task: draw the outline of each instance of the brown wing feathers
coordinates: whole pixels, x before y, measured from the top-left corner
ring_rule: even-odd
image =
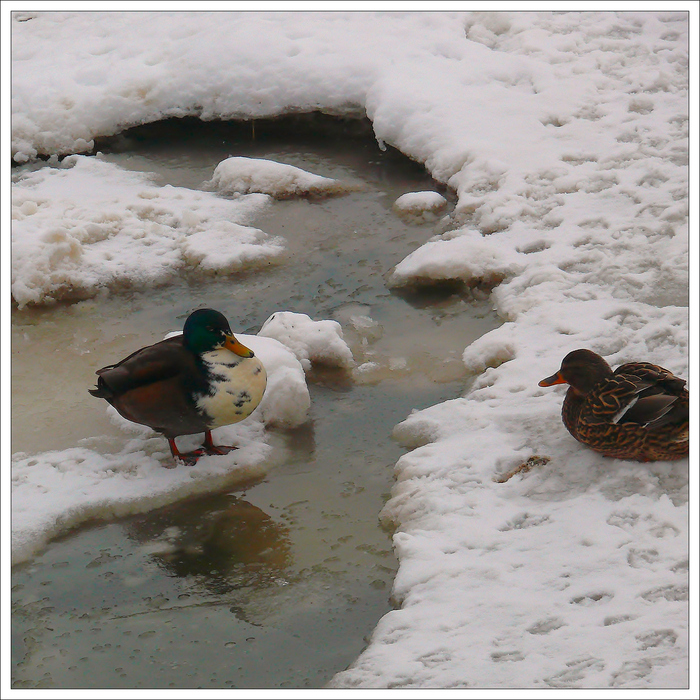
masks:
[[[133,353],[118,364],[106,367],[98,371],[98,381],[97,388],[89,391],[92,395],[109,400],[136,389],[174,377],[183,372],[183,362],[187,363],[187,355],[183,351],[181,336],[159,342]]]

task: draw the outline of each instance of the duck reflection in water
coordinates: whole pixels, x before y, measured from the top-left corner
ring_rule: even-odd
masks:
[[[278,582],[291,564],[289,531],[285,526],[275,521],[261,509],[231,494],[224,494],[200,498],[166,507],[131,519],[126,526],[128,536],[148,547],[153,558],[168,575],[193,579],[212,593],[221,594],[247,587],[259,587]]]

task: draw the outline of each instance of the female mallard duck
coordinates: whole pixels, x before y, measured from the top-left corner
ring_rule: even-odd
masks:
[[[184,324],[183,333],[138,350],[120,362],[97,370],[97,388],[89,391],[94,396],[106,399],[123,417],[133,422],[148,426],[166,436],[173,457],[192,466],[202,454],[226,454],[234,447],[213,445],[211,429],[241,421],[251,414],[261,401],[266,385],[266,372],[260,360],[234,337],[225,316],[213,309],[201,309],[192,313]],[[176,436],[201,433],[205,435],[203,447],[193,452],[181,454],[175,443]]]
[[[571,352],[564,358],[559,371],[539,382],[539,386],[545,387],[564,383],[569,385],[562,408],[563,423],[574,438],[605,456],[641,461],[674,460],[687,456],[689,447],[689,395],[684,381],[661,367],[645,362],[626,363],[613,371],[604,359],[590,350],[581,349]]]

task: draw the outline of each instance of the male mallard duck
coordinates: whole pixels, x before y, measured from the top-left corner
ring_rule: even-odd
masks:
[[[212,309],[201,309],[192,313],[185,322],[182,334],[140,349],[118,363],[98,370],[97,388],[89,391],[94,396],[106,399],[125,419],[148,426],[166,436],[173,457],[191,465],[203,454],[226,454],[234,447],[213,445],[211,429],[241,421],[251,414],[261,401],[266,385],[266,373],[261,361],[235,338],[224,315]],[[203,447],[191,453],[180,453],[175,442],[176,436],[205,433]]]
[[[569,353],[563,360],[559,371],[539,382],[539,386],[545,387],[564,383],[569,385],[563,404],[562,413],[563,422],[574,438],[606,456],[640,461],[673,460],[687,456],[689,448],[689,395],[685,386],[686,382],[665,369],[647,362],[636,362],[625,364],[613,371],[604,359],[590,350],[581,349]]]

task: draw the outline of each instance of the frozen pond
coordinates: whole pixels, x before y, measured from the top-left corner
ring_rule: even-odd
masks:
[[[452,287],[399,294],[386,288],[386,272],[441,228],[438,218],[408,222],[391,210],[395,199],[406,192],[438,189],[424,170],[395,151],[383,151],[356,123],[277,121],[244,125],[177,122],[142,128],[100,145],[106,158],[125,168],[155,172],[162,183],[197,189],[211,177],[215,165],[229,155],[269,158],[325,176],[358,182],[358,189],[339,198],[277,200],[253,224],[286,240],[285,259],[266,270],[200,281],[181,279],[169,286],[37,309],[28,308],[13,313],[13,452],[68,448],[86,437],[93,449],[106,448],[122,434],[86,390],[93,385],[94,370],[178,327],[191,309],[204,304],[224,311],[235,331],[256,333],[271,314],[284,309],[339,320],[357,362],[367,369],[351,378],[333,370],[316,370],[309,378],[312,404],[309,423],[297,430],[273,433],[274,461],[267,478],[121,520],[85,526],[53,542],[42,554],[13,571],[13,674],[16,687],[320,687],[355,659],[379,618],[390,609],[391,586],[396,566],[389,535],[377,518],[393,482],[393,466],[402,451],[391,439],[391,429],[411,411],[460,395],[467,380],[461,360],[462,349],[499,323],[485,295]],[[61,367],[46,387],[44,368]]]

